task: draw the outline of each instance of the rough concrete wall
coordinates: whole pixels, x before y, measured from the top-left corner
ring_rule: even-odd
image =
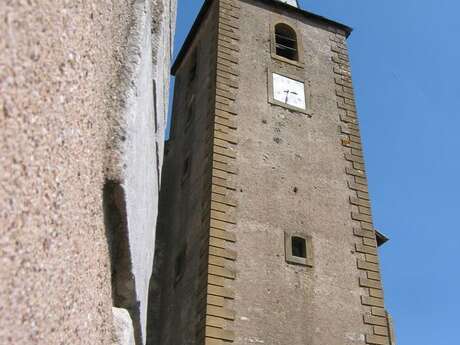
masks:
[[[336,102],[334,77],[330,46],[330,32],[324,27],[288,13],[278,12],[254,1],[241,1],[241,49],[245,54],[240,63],[241,83],[237,100],[239,141],[237,163],[239,171],[238,181],[241,191],[238,195],[238,222],[236,230],[238,240],[233,248],[238,254],[236,265],[237,277],[234,282],[236,319],[234,325],[236,337],[235,344],[259,343],[274,344],[364,344],[368,327],[363,324],[363,307],[360,299],[359,274],[354,253],[353,223],[350,217],[351,209],[345,171],[346,166],[338,133],[339,119]],[[267,95],[268,69],[297,76],[303,79],[312,96],[306,101],[310,103],[312,117],[269,104]],[[296,28],[303,47],[304,68],[271,59],[270,50],[270,24],[278,20],[284,21]],[[313,268],[286,264],[284,232],[311,236],[313,245]]]
[[[24,1],[2,1],[0,5],[0,110],[1,135],[0,146],[1,167],[0,178],[0,261],[0,344],[110,344],[111,314],[110,273],[102,210],[102,197],[104,150],[108,128],[106,119],[116,77],[130,19],[128,2],[111,3],[98,1],[68,2],[57,5],[55,1],[28,2]]]
[[[205,298],[206,277],[203,273],[206,257],[203,252],[207,235],[202,223],[203,215],[210,212],[206,202],[209,198],[211,173],[209,166],[211,157],[210,150],[212,136],[210,122],[211,109],[215,82],[215,65],[216,53],[215,48],[216,30],[215,13],[216,7],[212,6],[198,33],[193,42],[184,62],[176,74],[171,135],[166,147],[162,187],[160,194],[160,217],[158,223],[156,260],[150,298],[149,315],[153,315],[152,326],[148,328],[153,330],[148,336],[147,345],[202,344],[204,328],[199,326],[204,324],[203,313],[205,306]],[[195,70],[195,78],[191,79],[192,70]],[[196,106],[190,108],[192,101]],[[159,328],[161,333],[154,333]]]
[[[158,188],[163,136],[167,111],[168,74],[176,6],[173,1],[114,2],[98,1],[51,2],[9,1],[0,3],[0,111],[1,136],[0,147],[1,164],[0,179],[0,256],[2,263],[0,270],[0,343],[93,344],[111,344],[112,313],[110,265],[103,211],[103,192],[104,180],[114,181],[123,187],[129,245],[130,273],[134,279],[139,318],[138,333],[145,338],[147,296],[153,258]],[[157,91],[155,107],[153,84],[155,78]]]

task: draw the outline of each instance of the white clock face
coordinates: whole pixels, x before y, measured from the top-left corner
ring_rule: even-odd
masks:
[[[306,109],[305,92],[305,87],[304,83],[275,73],[273,73],[273,87],[274,99],[279,102],[284,103],[291,106],[305,110]]]

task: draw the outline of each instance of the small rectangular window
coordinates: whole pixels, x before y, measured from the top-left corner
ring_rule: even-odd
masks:
[[[306,246],[306,239],[294,236],[291,239],[292,251],[292,255],[296,257],[302,258],[306,258],[306,251],[307,253]]]
[[[313,267],[313,254],[312,237],[301,234],[295,234],[285,233],[285,257],[287,263]]]

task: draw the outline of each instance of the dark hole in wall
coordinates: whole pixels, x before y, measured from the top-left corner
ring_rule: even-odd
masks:
[[[185,159],[183,163],[182,174],[182,180],[181,178],[182,184],[190,177],[191,165],[191,158],[189,154],[186,159]]]
[[[196,79],[198,66],[197,67],[198,54],[198,50],[196,49],[192,52],[191,61],[192,59],[189,74],[189,84],[194,83],[192,82]]]
[[[132,320],[137,344],[142,344],[142,339],[140,321],[140,310],[136,295],[135,280],[132,273],[131,256],[129,245],[125,194],[123,188],[119,182],[106,180],[103,190],[103,198],[104,220],[108,244],[111,263],[111,279],[113,306],[117,308],[123,308],[129,311]]]
[[[183,277],[185,269],[186,257],[186,248],[183,248],[176,258],[175,263],[175,280],[174,285],[177,285]]]
[[[296,257],[305,258],[306,258],[306,240],[302,238],[293,236],[295,237],[292,237],[292,255]]]

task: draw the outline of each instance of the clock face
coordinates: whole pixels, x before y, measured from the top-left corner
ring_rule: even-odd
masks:
[[[306,109],[305,92],[305,87],[304,83],[281,75],[273,73],[273,91],[274,99],[279,102],[298,108],[305,110]]]

